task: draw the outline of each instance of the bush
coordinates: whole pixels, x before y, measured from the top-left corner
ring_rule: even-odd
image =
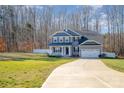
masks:
[[[52,55],[48,55],[48,57],[54,57],[59,58],[63,56],[56,55],[58,56]]]
[[[105,53],[103,53],[99,55],[99,58],[103,58],[110,59],[114,59],[118,57],[112,58],[114,57],[107,57]]]
[[[106,56],[106,54],[104,53],[102,54],[100,54],[99,57],[101,58],[105,58]]]

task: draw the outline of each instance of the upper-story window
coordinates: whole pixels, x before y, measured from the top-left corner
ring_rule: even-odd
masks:
[[[73,41],[78,41],[79,39],[79,37],[73,37]]]
[[[57,41],[57,37],[53,37],[53,42],[56,43]]]
[[[73,37],[73,41],[75,41],[75,37]]]
[[[76,42],[78,39],[79,41],[79,37],[75,37]]]
[[[65,37],[65,42],[69,42],[69,37]]]
[[[79,47],[74,47],[73,50],[75,52],[79,51]]]
[[[72,37],[69,37],[69,41],[72,42]]]
[[[59,37],[59,42],[62,43],[63,41],[63,37]]]

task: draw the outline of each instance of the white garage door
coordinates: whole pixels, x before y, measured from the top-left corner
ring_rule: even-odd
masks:
[[[84,58],[98,58],[100,53],[100,49],[81,49],[81,57]]]

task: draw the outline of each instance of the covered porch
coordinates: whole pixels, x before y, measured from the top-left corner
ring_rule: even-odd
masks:
[[[49,46],[51,51],[51,55],[62,56],[72,56],[72,47],[70,46]]]

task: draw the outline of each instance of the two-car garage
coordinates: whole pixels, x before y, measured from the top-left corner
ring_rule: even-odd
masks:
[[[101,52],[101,44],[95,41],[91,40],[87,40],[87,41],[81,44],[80,43],[79,49],[80,47],[80,57],[85,58],[98,58]]]
[[[79,55],[83,58],[98,58],[100,54],[100,49],[81,49],[81,55]]]

